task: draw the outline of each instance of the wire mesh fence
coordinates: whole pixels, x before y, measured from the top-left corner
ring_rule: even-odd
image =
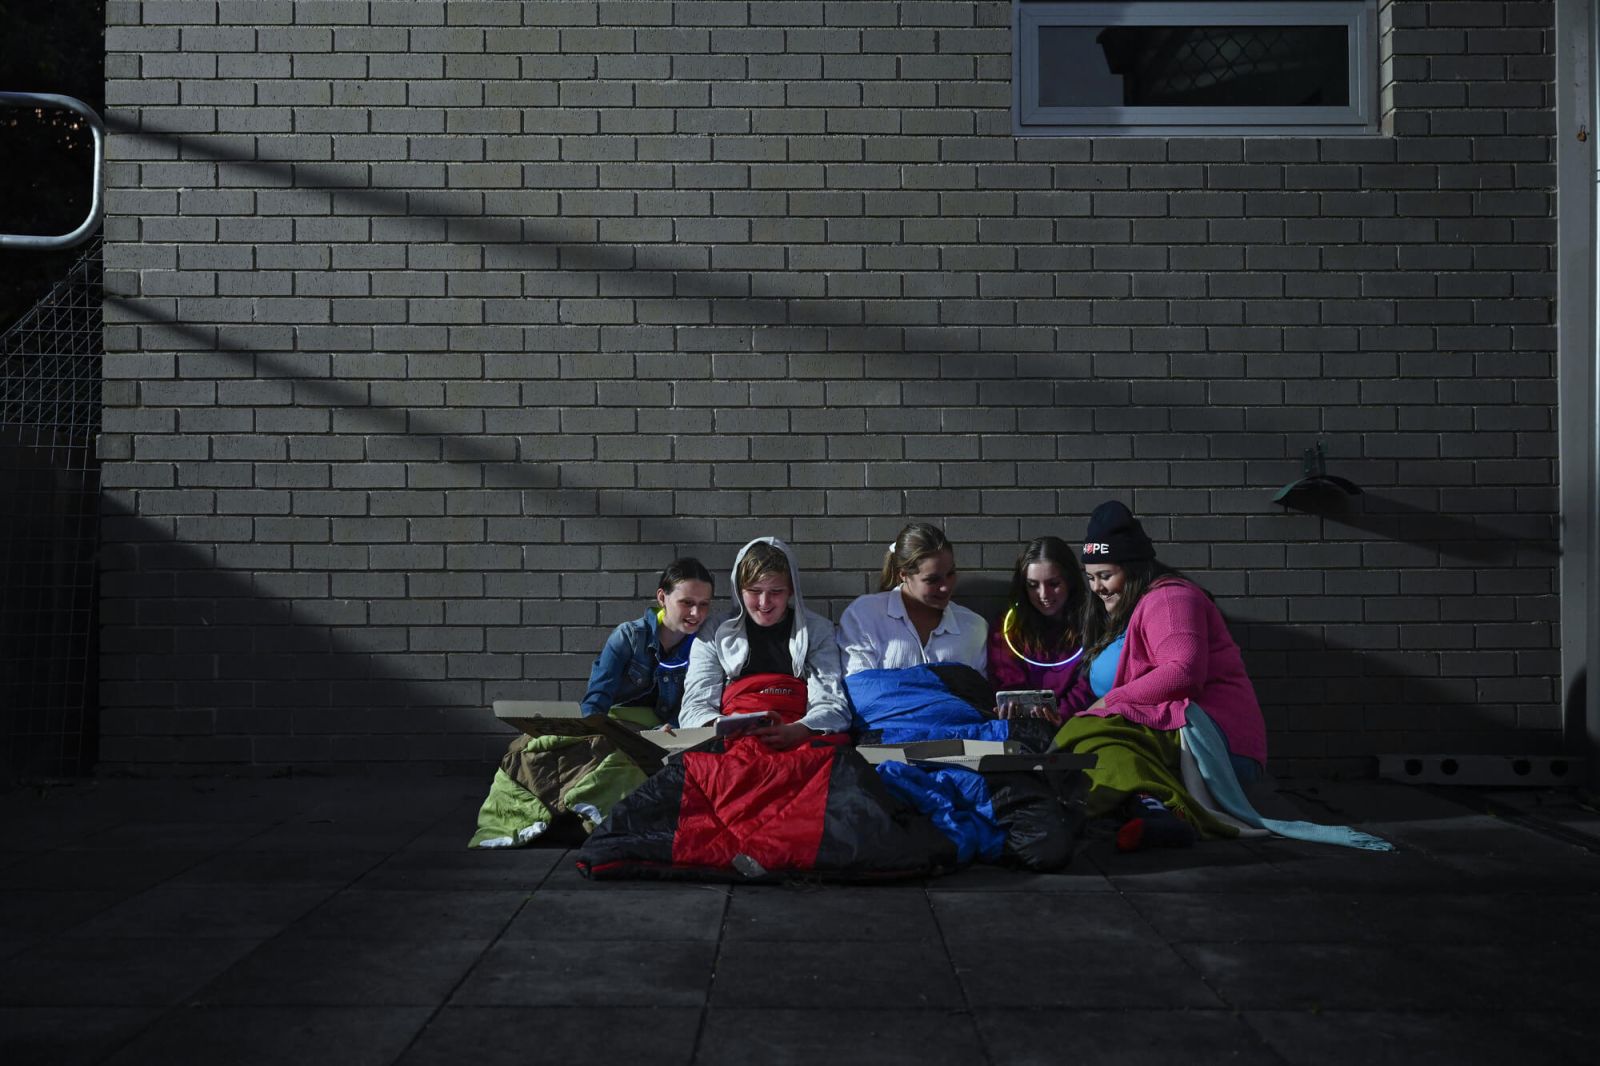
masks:
[[[1344,26],[1120,26],[1104,29],[1099,38],[1111,70],[1122,76],[1123,104],[1131,106],[1343,106],[1350,101]]]
[[[94,444],[100,426],[103,347],[101,242],[96,239],[45,297],[0,336],[0,524],[0,760],[9,778],[86,772],[94,761],[97,711],[96,677],[98,505],[101,478]]]

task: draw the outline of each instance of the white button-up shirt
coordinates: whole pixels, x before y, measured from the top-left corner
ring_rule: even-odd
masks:
[[[947,605],[941,620],[924,645],[907,613],[899,587],[892,590],[860,596],[845,609],[839,624],[839,642],[845,659],[843,672],[847,675],[870,669],[896,669],[927,663],[964,663],[986,675],[987,624],[978,614],[953,602]]]

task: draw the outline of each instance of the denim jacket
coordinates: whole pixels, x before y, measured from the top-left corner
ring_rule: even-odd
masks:
[[[666,666],[661,666],[661,652],[656,611],[651,609],[638,619],[623,623],[614,629],[592,667],[587,690],[582,702],[583,716],[604,715],[614,705],[639,705],[638,701],[654,692],[653,706],[658,719],[665,723],[675,723],[678,713],[691,637],[674,648]]]

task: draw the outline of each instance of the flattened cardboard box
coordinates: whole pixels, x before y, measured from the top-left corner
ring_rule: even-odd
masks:
[[[861,744],[858,749],[869,762],[875,764],[888,761],[914,762],[921,761],[941,761],[953,758],[967,758],[1016,753],[1020,751],[1019,745],[1011,741],[988,741],[953,739],[944,739],[893,744]]]
[[[1055,752],[1038,755],[1024,754],[1016,742],[948,739],[892,744],[865,744],[856,749],[873,765],[887,761],[922,762],[960,766],[981,772],[1082,770],[1095,766],[1095,756]],[[624,751],[637,751],[642,740],[653,747],[644,749],[658,758],[699,745],[716,735],[715,727],[690,727],[636,731],[603,715],[583,720],[580,704],[570,701],[496,700],[493,705],[495,715],[530,736],[548,735],[556,724],[577,718],[586,724],[582,732],[596,732],[612,737]]]
[[[603,734],[615,740],[624,751],[634,751],[640,740],[648,742],[654,759],[696,746],[716,735],[715,727],[638,730],[603,716],[583,717],[580,704],[573,701],[496,700],[493,704],[495,716],[530,736],[549,735],[552,724],[578,719],[588,724],[589,728],[583,731]]]
[[[993,741],[951,739],[907,743],[894,745],[876,744],[860,745],[857,750],[874,765],[888,761],[916,762],[958,766],[981,772],[1028,771],[1063,771],[1088,769],[1096,765],[1096,756],[1056,752],[1041,754],[1025,754],[1016,741]]]

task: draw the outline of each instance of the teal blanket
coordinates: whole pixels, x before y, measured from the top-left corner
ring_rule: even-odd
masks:
[[[1228,749],[1220,729],[1198,705],[1191,702],[1186,709],[1186,723],[1180,730],[1185,748],[1192,754],[1209,797],[1196,796],[1201,802],[1218,809],[1249,826],[1289,838],[1374,851],[1394,851],[1393,845],[1379,837],[1345,826],[1264,818],[1250,803],[1234,772]]]

